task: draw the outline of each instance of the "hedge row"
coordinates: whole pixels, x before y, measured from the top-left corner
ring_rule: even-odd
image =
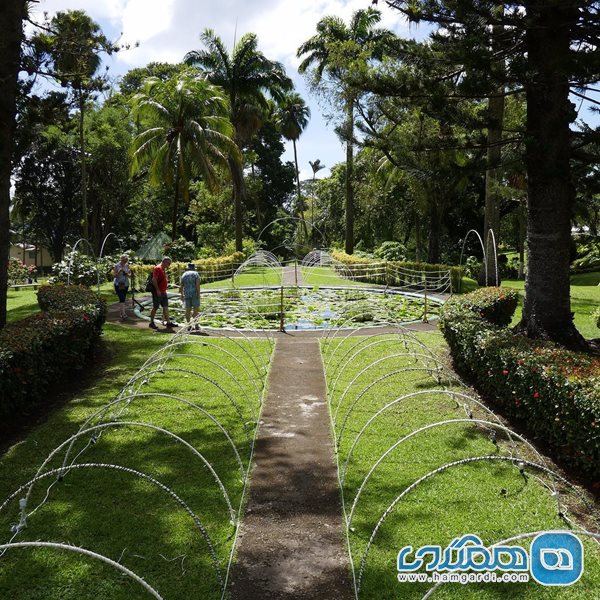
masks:
[[[536,341],[516,335],[502,326],[509,321],[516,305],[517,292],[494,288],[487,288],[462,297],[454,297],[444,307],[440,320],[441,329],[450,347],[456,368],[473,378],[480,391],[495,402],[506,416],[518,419],[525,424],[531,435],[547,444],[556,457],[567,466],[576,468],[596,482],[600,481],[600,358],[564,350],[549,342]]]
[[[237,252],[227,256],[203,259],[197,259],[192,261],[200,275],[202,283],[229,278],[244,260],[244,254],[241,252]],[[147,278],[155,265],[145,265],[137,264],[131,266],[135,281],[135,287],[141,290]],[[179,284],[181,274],[187,269],[188,262],[172,262],[168,270],[169,279],[171,283]]]
[[[441,264],[436,264],[399,261],[386,261],[351,255],[341,252],[334,251],[331,256],[351,271],[356,270],[359,274],[361,280],[371,283],[405,287],[409,285],[422,286],[421,276],[416,274],[412,277],[405,271],[416,271],[429,273],[445,271],[450,271],[453,292],[457,292],[463,272],[462,268]],[[384,272],[373,276],[364,273],[360,273],[361,267],[372,263],[382,265]]]
[[[70,286],[42,286],[38,293],[38,301],[42,309],[40,313],[7,325],[0,332],[0,420],[3,429],[8,427],[31,412],[34,407],[43,403],[48,390],[66,377],[77,377],[76,371],[81,368],[86,357],[99,338],[106,315],[106,303],[90,290],[82,286]]]

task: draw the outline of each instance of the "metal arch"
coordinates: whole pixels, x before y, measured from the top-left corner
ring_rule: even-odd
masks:
[[[142,397],[159,398],[169,398],[183,403],[190,406],[195,410],[206,416],[222,431],[232,448],[241,471],[243,480],[246,474],[242,461],[236,446],[231,437],[227,431],[217,418],[200,406],[186,399],[171,394],[161,393],[152,393],[136,392],[133,396],[125,398],[118,398],[112,401],[88,417],[81,426],[79,431],[85,430],[89,424],[93,422],[98,417],[103,415],[117,404],[124,403],[130,404],[133,399]],[[67,462],[75,441],[74,439],[67,449],[62,465],[63,470],[67,468]]]
[[[483,426],[496,428],[508,434],[511,441],[513,436],[526,445],[529,449],[533,451],[539,461],[538,465],[546,462],[535,447],[527,440],[511,429],[501,424],[479,419],[468,419],[452,419],[429,424],[411,432],[398,440],[383,453],[373,465],[363,480],[356,493],[347,521],[347,527],[350,527],[353,515],[357,505],[360,496],[367,483],[377,468],[390,453],[407,440],[421,433],[438,427],[460,423],[465,424],[478,424]],[[554,495],[558,497],[558,492],[555,484],[552,491]],[[514,443],[512,447],[516,450]]]
[[[270,227],[276,223],[282,221],[289,221],[289,220],[302,222],[310,224],[312,230],[313,227],[317,232],[318,231],[321,236],[322,242],[325,238],[324,234],[316,227],[313,222],[306,219],[302,219],[297,217],[286,216],[288,217],[280,217],[273,220],[263,227],[263,228],[259,233],[257,237],[257,242],[260,241],[262,234]]]
[[[375,419],[389,408],[408,398],[430,394],[436,394],[445,395],[451,398],[456,402],[455,397],[463,398],[475,403],[489,414],[496,419],[499,424],[502,424],[498,416],[479,401],[474,398],[463,393],[441,388],[436,389],[422,390],[403,395],[395,399],[387,404],[372,415],[359,432],[355,438],[352,445],[349,450],[341,475],[341,483],[343,483],[352,454],[362,435]]]
[[[70,469],[84,469],[91,468],[110,469],[134,475],[147,481],[160,489],[172,497],[189,515],[193,520],[197,527],[201,535],[207,544],[221,587],[223,587],[223,579],[217,555],[213,544],[207,531],[194,511],[171,489],[156,479],[147,474],[124,466],[106,463],[78,463],[80,464],[71,465]],[[43,479],[57,475],[62,478],[63,468],[56,468],[41,474],[22,485],[7,497],[0,507],[0,512],[15,498],[25,489]],[[20,507],[23,512],[25,507]]]
[[[256,419],[256,414],[250,397],[242,385],[234,375],[225,367],[209,358],[202,355],[198,355],[191,353],[182,353],[174,352],[169,355],[169,360],[180,358],[190,358],[199,359],[208,362],[222,371],[236,384],[247,401],[254,419]],[[146,369],[152,366],[154,361],[158,363],[163,359],[159,358],[146,364]],[[162,371],[175,369],[175,367],[162,366],[158,369]],[[135,376],[131,382],[132,384],[135,380]],[[260,398],[258,398],[259,403],[260,405]],[[155,371],[154,366],[152,371]]]
[[[555,534],[563,534],[568,533],[573,534],[573,530],[538,530],[538,531],[522,533],[500,541],[490,545],[489,548],[494,548],[494,547],[518,541],[546,533]],[[583,529],[575,530],[575,534],[593,538],[600,543],[600,534]],[[433,594],[437,588],[444,584],[443,582],[437,582],[422,598],[422,600],[428,600]]]
[[[430,369],[426,367],[403,367],[403,368],[392,371],[383,375],[376,379],[366,386],[352,402],[345,413],[343,421],[338,434],[337,435],[337,439],[338,449],[339,449],[345,428],[350,415],[363,396],[371,389],[383,381],[393,376],[401,373],[417,371],[422,371],[430,374]],[[440,381],[437,383],[441,385]]]
[[[551,474],[561,481],[566,482],[564,478],[548,469],[544,466],[527,460],[518,458],[501,456],[480,456],[468,458],[446,464],[426,474],[413,483],[402,491],[388,507],[384,512],[375,527],[367,544],[361,562],[356,589],[357,597],[359,594],[369,550],[373,543],[379,529],[387,517],[393,510],[400,500],[423,482],[438,474],[456,466],[485,461],[502,461],[524,466],[528,466],[546,473]]]
[[[497,253],[496,237],[492,228],[490,228],[487,233],[486,240],[486,252],[489,247],[490,237],[491,235],[494,252],[495,281],[496,288],[499,284],[498,256]],[[486,279],[486,285],[487,283],[487,277]]]
[[[251,375],[248,369],[236,355],[219,345],[210,343],[213,340],[208,340],[205,338],[201,340],[196,339],[194,335],[194,338],[175,342],[170,345],[169,349],[172,352],[165,358],[166,362],[171,356],[178,354],[173,349],[178,346],[189,344],[204,345],[220,350],[237,363],[245,373],[248,379],[252,384],[259,399],[260,397],[261,391],[257,385],[255,377]],[[160,350],[152,354],[140,368],[138,372],[140,372],[146,368],[146,366],[159,361],[162,357],[156,355],[164,349],[161,348]],[[198,353],[198,357],[203,356]],[[125,388],[130,384],[126,384]]]
[[[416,352],[408,353],[404,352],[386,355],[369,364],[357,373],[350,383],[346,387],[337,403],[333,417],[334,425],[337,424],[338,412],[347,393],[358,379],[365,373],[374,367],[385,361],[392,359],[405,358],[417,358],[425,356]],[[429,376],[435,373],[438,375],[436,383],[441,386],[439,374],[441,368],[438,364],[434,367],[430,367],[426,364],[414,368],[411,370],[422,370],[428,372]],[[333,404],[335,385],[331,393],[331,401],[333,406]],[[415,365],[417,362],[415,359]]]
[[[383,343],[388,340],[380,340],[362,347],[348,359],[344,365],[339,371],[331,389],[331,402],[333,403],[334,394],[341,376],[345,371],[347,367],[358,355],[372,347]],[[422,354],[412,351],[407,351],[405,354],[408,358],[413,359],[415,364],[419,364],[419,359],[431,359],[435,366],[438,367],[441,363],[437,360],[426,354]],[[403,353],[398,353],[397,356],[399,356]]]
[[[207,467],[221,491],[228,508],[230,514],[230,518],[234,525],[237,524],[234,512],[227,492],[223,484],[209,461],[193,446],[187,441],[166,429],[151,424],[131,421],[114,421],[114,422],[98,424],[78,432],[64,441],[54,449],[50,453],[41,465],[36,473],[36,477],[40,475],[46,466],[59,451],[73,440],[97,431],[101,431],[110,427],[130,426],[146,428],[166,434],[185,446],[195,454],[203,463]],[[33,485],[28,490],[25,500],[29,500]],[[68,466],[66,470],[68,473]]]
[[[379,328],[392,327],[398,330],[362,336],[358,336],[359,338],[354,344],[347,349],[345,353],[335,364],[333,371],[334,374],[342,362],[354,349],[363,344],[373,340],[387,336],[395,336],[393,337],[388,337],[386,341],[396,341],[403,344],[404,348],[409,351],[409,344],[431,355],[435,362],[440,362],[437,358],[427,346],[422,342],[411,332],[400,325],[389,322],[384,322],[377,326]],[[330,368],[332,365],[332,361],[338,349],[343,344],[338,344],[329,357],[327,362],[326,375],[330,375]],[[348,332],[340,342],[344,342],[356,333],[360,332],[360,328],[356,328]],[[337,337],[334,334],[333,338]]]
[[[167,371],[172,371],[189,373],[209,383],[221,391],[222,394],[227,398],[238,414],[244,426],[247,438],[248,436],[247,427],[244,415],[241,409],[231,395],[217,382],[205,375],[194,370],[174,367],[163,366],[154,370],[141,372],[133,378],[131,382],[132,384],[139,380],[147,377],[149,378],[154,374],[161,374]],[[256,422],[256,414],[253,407],[251,407],[252,413],[252,417]]]
[[[485,279],[487,283],[488,278],[487,255],[484,243],[482,238],[478,231],[474,229],[470,229],[467,233],[463,241],[459,263],[459,268],[462,268],[462,261],[464,253],[464,249],[468,238],[470,233],[475,233],[480,242],[483,254],[483,260],[485,272]],[[461,284],[462,276],[459,282],[459,293],[461,288]]]
[[[146,591],[158,600],[163,600],[162,596],[142,578],[126,567],[114,561],[107,557],[83,548],[67,544],[51,542],[36,541],[34,542],[16,542],[5,544],[0,544],[0,550],[5,550],[15,548],[33,548],[40,547],[65,550],[73,552],[99,560],[118,570],[141,585]]]

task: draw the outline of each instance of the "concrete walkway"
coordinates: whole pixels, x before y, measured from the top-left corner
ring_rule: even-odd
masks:
[[[300,265],[288,265],[283,267],[282,272],[282,282],[284,286],[289,287],[289,286],[304,285],[302,273]]]
[[[250,479],[249,498],[238,541],[237,558],[232,570],[231,594],[233,600],[346,600],[352,598],[349,561],[345,549],[340,498],[326,400],[325,382],[318,339],[282,334],[277,339],[272,368],[255,450],[255,465]]]

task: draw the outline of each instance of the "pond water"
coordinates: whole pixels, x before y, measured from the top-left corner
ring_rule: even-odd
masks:
[[[284,326],[286,330],[320,330],[335,327],[365,327],[387,322],[404,323],[422,320],[425,312],[425,301],[420,295],[401,293],[388,289],[370,289],[351,287],[285,287],[282,293],[281,288],[201,290],[201,312],[198,322],[203,327],[215,328],[248,329],[262,328],[279,329],[282,307],[284,315]],[[169,298],[169,308],[176,323],[184,323],[184,311],[178,294]],[[429,297],[427,304],[427,318],[434,318],[442,301]],[[150,298],[145,304],[146,308],[137,314],[143,318],[147,318],[151,302]]]

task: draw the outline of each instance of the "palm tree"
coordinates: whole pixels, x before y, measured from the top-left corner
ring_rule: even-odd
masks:
[[[305,235],[307,235],[306,223],[304,219],[304,209],[301,192],[296,142],[306,127],[310,118],[310,109],[300,95],[296,92],[287,94],[280,102],[275,114],[275,122],[281,133],[286,140],[292,141],[293,145],[297,188],[297,200],[298,208],[302,221]]]
[[[381,58],[386,41],[395,37],[391,31],[374,27],[381,19],[381,13],[375,8],[359,9],[353,14],[349,26],[337,16],[326,16],[317,23],[317,33],[298,48],[297,54],[299,58],[306,55],[299,67],[299,72],[304,73],[312,69],[315,84],[320,84],[325,73],[336,83],[341,86],[341,95],[346,115],[343,133],[346,144],[346,220],[345,251],[349,254],[353,254],[354,240],[353,231],[354,219],[353,169],[354,153],[354,106],[356,99],[356,92],[343,82],[347,69],[339,63],[339,51],[343,49],[348,65],[352,59],[368,50],[373,58]]]
[[[249,142],[261,126],[268,108],[267,94],[278,102],[293,86],[292,81],[287,77],[283,64],[269,60],[258,50],[256,34],[245,34],[235,46],[230,54],[219,37],[210,29],[205,29],[200,38],[206,49],[192,51],[185,55],[184,61],[203,70],[212,83],[222,87],[229,96],[231,121],[235,129],[235,140],[240,149]],[[236,249],[242,251],[242,207],[246,200],[246,190],[241,163],[230,156],[229,165],[232,175],[234,196]]]
[[[164,183],[173,188],[174,198],[172,217],[172,235],[174,240],[177,233],[177,219],[180,195],[188,202],[191,177],[200,176],[211,191],[217,189],[220,177],[220,169],[228,170],[230,160],[239,164],[241,160],[239,151],[233,139],[234,130],[229,118],[229,105],[221,90],[194,73],[183,73],[168,81],[151,78],[145,79],[143,91],[133,96],[134,118],[138,119],[143,129],[133,141],[131,170],[133,174],[147,165],[151,184],[158,185]]]
[[[312,194],[311,211],[311,230],[313,246],[314,246],[315,240],[314,232],[315,230],[314,226],[314,222],[315,194],[315,186],[316,176],[317,172],[321,170],[326,168],[326,165],[322,164],[320,159],[316,159],[315,161],[309,161],[313,174],[311,190]]]

